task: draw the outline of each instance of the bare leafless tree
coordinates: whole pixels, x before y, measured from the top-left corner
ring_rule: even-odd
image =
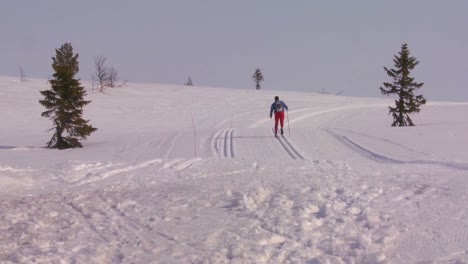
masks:
[[[111,67],[108,72],[108,86],[112,88],[116,86],[116,83],[118,80],[119,79],[117,70],[113,67]]]
[[[184,85],[189,86],[193,86],[193,83],[191,78],[189,77],[188,76],[188,80],[185,84],[184,82]]]
[[[108,84],[109,76],[109,72],[105,64],[107,57],[103,56],[96,56],[98,57],[94,57],[95,67],[95,71],[94,75],[95,79],[99,84],[99,90],[102,94],[103,93],[105,88]]]
[[[20,76],[20,80],[21,82],[25,81],[25,76],[26,78],[24,70],[21,65],[18,65],[19,72]]]
[[[127,80],[124,80],[120,85],[119,83],[118,87],[122,87],[127,86]]]

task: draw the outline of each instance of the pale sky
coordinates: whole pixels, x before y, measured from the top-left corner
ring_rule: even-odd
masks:
[[[407,43],[411,53],[421,62],[412,73],[416,81],[426,83],[419,92],[431,100],[468,101],[468,0],[400,0],[386,1],[372,0],[364,1],[260,0],[256,1],[238,0],[234,1],[208,0],[191,1],[173,0],[164,1],[94,0],[66,1],[61,0],[4,0],[0,5],[0,75],[19,76],[18,65],[22,66],[27,76],[35,78],[47,78],[52,75],[51,58],[63,43],[70,42],[79,56],[80,70],[78,77],[84,80],[90,78],[94,71],[94,56],[106,56],[108,65],[117,68],[121,78],[130,82],[144,82],[168,84],[183,84],[190,75],[195,85],[255,89],[251,77],[258,66],[266,77],[261,88],[270,90],[325,91],[351,96],[381,97],[379,89],[383,82],[391,81],[383,71],[384,66],[393,68],[393,56],[397,54],[403,43]]]

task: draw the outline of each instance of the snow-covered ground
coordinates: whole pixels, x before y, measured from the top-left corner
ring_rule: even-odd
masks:
[[[416,127],[392,128],[387,106],[393,103],[393,99],[356,98],[305,93],[246,90],[130,83],[124,88],[108,89],[106,95],[89,91],[88,99],[92,101],[85,109],[85,117],[99,130],[84,141],[84,148],[59,151],[43,148],[51,136],[51,121],[41,117],[40,91],[50,88],[46,80],[19,82],[13,77],[0,77],[0,263],[468,263],[468,103],[429,102],[415,118]],[[273,138],[268,110],[276,94],[290,106],[284,138]]]

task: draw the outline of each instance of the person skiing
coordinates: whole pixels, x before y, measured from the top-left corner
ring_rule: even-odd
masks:
[[[273,111],[275,114],[275,136],[277,136],[278,128],[278,120],[280,123],[281,127],[280,132],[281,130],[281,135],[283,135],[284,119],[285,114],[284,113],[285,109],[288,110],[288,106],[282,101],[280,101],[278,96],[275,96],[275,102],[271,104],[270,114],[270,118],[272,118]]]

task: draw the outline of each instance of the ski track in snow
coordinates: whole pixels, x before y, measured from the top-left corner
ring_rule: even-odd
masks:
[[[174,148],[175,145],[177,141],[182,135],[184,133],[180,132],[175,136],[174,136],[170,142],[170,146],[167,151],[165,155],[165,156],[166,161],[169,157],[169,156]]]
[[[234,145],[234,130],[233,128],[229,128],[227,129],[222,129],[217,132],[214,136],[211,143],[213,155],[216,157],[230,158],[234,158],[235,157],[234,150],[235,152]]]
[[[451,162],[428,160],[411,160],[409,161],[401,160],[385,156],[372,151],[356,143],[347,137],[336,133],[330,130],[326,131],[342,142],[346,145],[357,151],[359,153],[373,160],[380,162],[392,164],[404,164],[427,165],[439,165],[458,170],[468,170],[468,163]]]
[[[390,140],[377,137],[373,136],[367,134],[354,131],[347,129],[336,128],[332,128],[332,130],[338,130],[351,133],[356,135],[363,136],[381,141],[385,143],[387,143],[395,145],[408,151],[410,151],[418,154],[422,154],[426,155],[426,153],[424,153],[415,149],[396,142]]]
[[[150,160],[136,164],[114,163],[110,162],[105,164],[100,162],[94,163],[80,163],[76,166],[74,161],[61,165],[61,169],[50,170],[42,169],[36,170],[32,169],[22,170],[10,168],[11,167],[0,166],[5,171],[24,174],[21,181],[11,178],[1,177],[0,181],[11,186],[11,191],[4,192],[13,194],[18,187],[22,185],[23,192],[31,188],[40,183],[34,175],[47,173],[57,180],[48,184],[53,186],[59,184],[71,187],[77,187],[92,184],[108,180],[113,181],[119,181],[123,177],[127,181],[131,180],[133,175],[139,171],[151,168],[158,173],[168,171],[176,172],[186,170],[203,159],[194,157],[193,159],[176,159],[164,161],[161,159]],[[28,177],[23,177],[27,175],[32,175]]]
[[[92,177],[87,176],[71,183],[80,185],[88,183],[97,181],[101,181],[113,176],[121,174],[126,174],[134,172],[134,171],[144,169],[151,166],[159,165],[159,167],[154,167],[155,170],[160,171],[166,170],[179,171],[184,170],[188,168],[197,162],[201,161],[201,158],[187,159],[176,159],[167,161],[163,161],[159,159],[152,160],[140,163],[136,165],[124,166],[119,165],[118,168],[108,168],[104,171],[95,173]],[[88,168],[86,171],[95,171],[96,168]],[[89,172],[85,173],[89,176]]]
[[[313,116],[325,114],[334,112],[339,111],[355,109],[364,108],[376,107],[380,107],[383,105],[379,104],[354,104],[354,105],[335,107],[324,107],[312,108],[315,109],[324,109],[326,110],[318,111],[314,111],[310,113],[299,115],[299,116],[292,119],[291,119],[289,123],[292,124],[303,120],[309,118]]]
[[[287,153],[290,158],[295,159],[304,159],[302,155],[298,152],[286,138],[280,135],[276,137],[278,138],[277,139],[280,144],[285,152]],[[275,135],[274,132],[274,128],[272,128],[272,132],[273,136]]]
[[[296,147],[294,147],[286,137],[283,137],[279,140],[284,140],[286,144],[293,152],[298,159],[304,159],[304,158],[299,152]]]

